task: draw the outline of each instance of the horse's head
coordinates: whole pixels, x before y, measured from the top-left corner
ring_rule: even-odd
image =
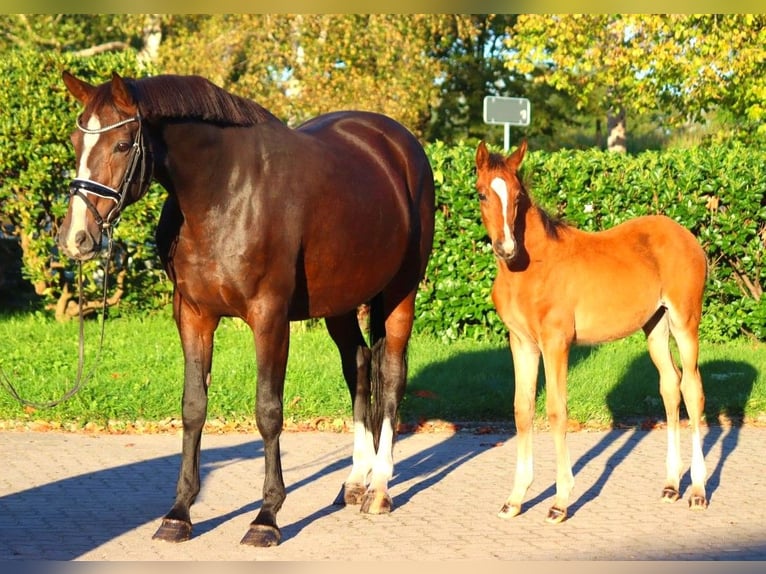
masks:
[[[69,186],[70,197],[68,209],[57,239],[60,248],[70,257],[81,260],[92,259],[100,251],[103,232],[115,223],[124,207],[138,200],[148,189],[152,173],[152,160],[147,146],[137,103],[124,80],[114,72],[111,81],[96,87],[64,71],[63,80],[69,91],[84,107],[71,136],[76,156],[76,176]]]
[[[518,255],[519,251],[515,231],[519,199],[525,192],[518,174],[518,170],[523,160],[527,147],[525,139],[513,153],[506,158],[498,154],[491,154],[483,141],[479,143],[476,154],[476,186],[480,202],[482,220],[488,233],[494,253],[499,258],[509,263]]]

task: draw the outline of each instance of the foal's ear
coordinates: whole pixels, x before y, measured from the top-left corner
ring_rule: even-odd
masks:
[[[517,172],[524,158],[527,148],[527,142],[524,138],[520,143],[516,150],[506,159],[506,165],[509,170],[513,172]]]
[[[81,104],[86,105],[91,99],[96,88],[92,85],[85,81],[77,78],[65,69],[62,73],[62,78],[68,90]]]
[[[117,108],[126,113],[132,115],[137,112],[137,107],[133,96],[124,80],[117,72],[113,72],[112,74],[111,85],[112,97]]]
[[[476,168],[481,169],[487,165],[489,158],[489,152],[483,139],[478,145],[476,153]]]

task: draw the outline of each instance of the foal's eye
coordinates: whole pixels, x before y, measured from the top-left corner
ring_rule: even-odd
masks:
[[[115,149],[116,152],[123,153],[127,152],[130,148],[131,146],[130,142],[125,141],[121,141],[116,144]]]
[[[487,198],[486,194],[482,192],[479,192],[478,195],[479,200],[481,201],[485,201]]]

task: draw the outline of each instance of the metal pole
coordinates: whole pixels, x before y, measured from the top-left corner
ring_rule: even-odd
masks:
[[[504,123],[504,152],[507,152],[509,148],[510,144],[510,124],[508,123]]]

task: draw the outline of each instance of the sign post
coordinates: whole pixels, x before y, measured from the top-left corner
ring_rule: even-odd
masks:
[[[531,117],[529,100],[525,98],[504,97],[496,96],[485,96],[483,103],[483,118],[485,123],[497,125],[502,124],[504,127],[504,150],[507,151],[510,146],[510,125],[525,126],[529,125]]]

